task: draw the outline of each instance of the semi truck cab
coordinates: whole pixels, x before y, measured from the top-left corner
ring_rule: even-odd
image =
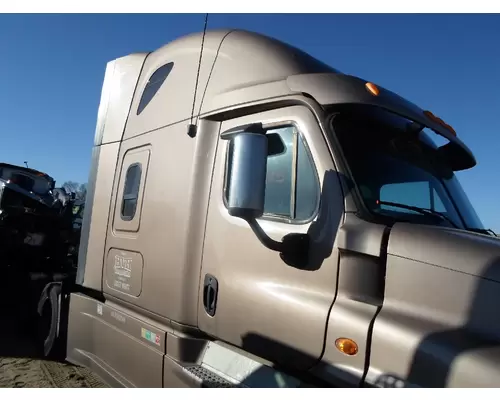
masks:
[[[140,387],[293,387],[313,386],[428,387],[495,386],[498,381],[498,343],[500,318],[493,312],[500,281],[500,241],[486,232],[454,173],[476,166],[475,157],[447,122],[375,83],[340,72],[296,48],[260,34],[238,30],[215,30],[180,38],[153,52],[132,54],[108,63],[101,96],[81,238],[76,286],[69,293],[66,360],[93,369],[111,386]]]

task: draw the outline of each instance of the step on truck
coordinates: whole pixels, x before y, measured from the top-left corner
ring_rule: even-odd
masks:
[[[47,349],[62,348],[66,360],[92,369],[112,387],[493,387],[500,381],[500,318],[496,310],[500,289],[500,241],[484,228],[454,173],[476,166],[475,157],[447,122],[375,83],[340,72],[296,48],[260,34],[238,30],[211,30],[178,39],[154,51],[121,57],[107,64],[98,116],[79,251],[76,281],[47,288],[46,297],[55,299],[58,331],[53,327]]]

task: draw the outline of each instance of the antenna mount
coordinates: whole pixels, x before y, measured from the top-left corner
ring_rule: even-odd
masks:
[[[189,137],[194,138],[197,133],[197,125],[198,117],[196,123],[197,124],[193,124],[194,113],[196,100],[196,96],[198,87],[199,78],[201,66],[203,50],[205,37],[206,33],[208,18],[208,13],[205,14],[205,19],[203,32],[201,46],[200,51],[200,55],[198,64],[198,68],[196,77],[196,81],[193,99],[192,111],[191,114],[190,123],[188,127],[187,133]]]

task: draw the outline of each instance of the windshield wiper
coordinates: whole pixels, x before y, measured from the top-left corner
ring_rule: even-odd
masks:
[[[447,216],[441,212],[430,209],[413,206],[408,205],[400,203],[389,202],[385,201],[377,200],[377,204],[390,206],[402,208],[417,212],[423,215],[430,216],[438,217],[443,220],[445,220],[451,224],[455,228],[460,229],[460,227]]]
[[[498,236],[493,230],[485,228],[486,229],[478,228],[467,228],[467,230],[474,232],[486,234],[490,234],[491,236],[498,237]]]

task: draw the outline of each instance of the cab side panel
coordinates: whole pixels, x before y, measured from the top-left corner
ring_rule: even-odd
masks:
[[[124,306],[128,303],[170,320],[183,324],[196,326],[199,276],[204,229],[217,133],[219,124],[206,121],[199,126],[199,133],[195,140],[186,134],[186,125],[182,123],[168,127],[125,141],[120,152],[120,160],[133,149],[149,148],[148,165],[143,164],[139,197],[136,214],[132,220],[124,221],[120,214],[124,196],[124,173],[131,164],[138,162],[136,157],[122,163],[122,171],[118,171],[112,200],[114,219],[109,228],[106,243],[106,259],[103,289],[105,296],[120,300]],[[127,263],[131,260],[131,275],[126,283],[140,286],[121,288],[106,280],[115,275],[116,263]]]
[[[121,142],[106,144],[114,149],[115,153],[103,155],[106,132],[101,136],[99,146],[102,159],[113,168],[103,169],[104,162],[99,160],[95,180],[96,186],[94,206],[100,198],[108,197],[93,209],[93,223],[99,222],[99,235],[90,230],[84,286],[102,291],[106,302],[75,294],[71,297],[70,333],[71,339],[68,345],[68,358],[84,365],[92,364],[94,370],[101,368],[110,379],[124,386],[161,387],[163,383],[163,361],[165,353],[165,336],[173,322],[183,325],[197,326],[198,290],[204,232],[215,151],[220,122],[198,121],[197,137],[187,135],[187,119],[191,110],[194,91],[181,89],[187,83],[194,85],[199,54],[192,49],[183,49],[176,53],[161,51],[147,61],[126,121],[125,132]],[[155,86],[156,81],[151,79],[154,72],[169,62],[176,63],[177,78],[165,75],[163,85]],[[200,88],[206,81],[214,56],[208,52],[200,81]],[[140,165],[140,174],[131,174],[130,166]],[[108,306],[114,308],[107,317]],[[97,315],[99,306],[104,315]],[[192,70],[192,76],[186,73]]]
[[[116,162],[119,150],[119,143],[111,143],[106,145],[97,146],[93,149],[92,156],[92,170],[89,182],[88,201],[88,206],[85,207],[82,228],[82,236],[79,253],[77,276],[77,283],[87,288],[99,291],[102,290],[102,265],[103,261],[110,208],[111,196],[113,185],[114,172],[116,168]]]
[[[91,289],[100,291],[102,287],[102,266],[104,255],[104,246],[109,217],[111,195],[113,186],[120,144],[140,73],[147,55],[146,53],[137,53],[111,61],[107,65],[105,73],[97,119],[94,146],[92,150],[91,166],[88,183],[88,192],[82,226],[79,254],[77,283]]]
[[[71,341],[68,345],[68,358],[96,370],[102,369],[109,379],[123,382],[123,386],[162,387],[164,378],[163,371],[166,334],[172,330],[170,320],[196,326],[200,263],[215,147],[219,123],[205,121],[199,125],[199,134],[195,140],[186,135],[185,124],[178,124],[124,141],[121,146],[111,202],[112,214],[106,238],[104,273],[101,278],[105,303],[82,295],[72,295],[71,302],[70,335]],[[137,194],[127,190],[128,172],[133,165],[141,165],[141,174],[135,185]],[[136,200],[134,217],[122,219],[123,214],[130,215],[128,206],[123,207],[127,192]]]
[[[82,294],[72,293],[70,300],[72,311],[70,315],[68,337],[68,353],[67,358],[70,362],[88,367],[95,372],[112,387],[162,387],[163,377],[163,358],[166,338],[165,327],[151,322],[145,322],[139,315],[126,312],[118,306],[108,302],[104,303]]]

